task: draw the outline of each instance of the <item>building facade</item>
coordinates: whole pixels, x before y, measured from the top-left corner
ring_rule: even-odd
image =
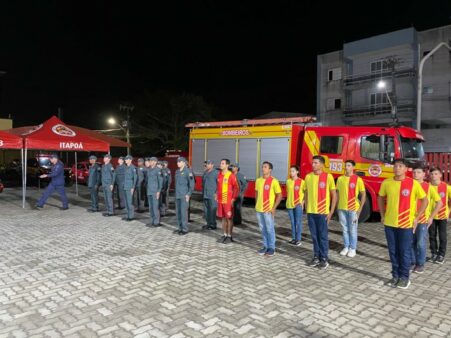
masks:
[[[423,57],[442,41],[451,45],[451,25],[418,32],[413,27],[344,44],[342,50],[324,54],[317,56],[317,120],[325,125],[388,125],[393,122],[395,115],[400,124],[416,128],[418,77],[419,64]],[[422,108],[422,116],[421,120],[422,132],[426,139],[425,147],[426,151],[442,151],[451,152],[451,52],[446,48],[441,48],[426,61],[423,71]]]

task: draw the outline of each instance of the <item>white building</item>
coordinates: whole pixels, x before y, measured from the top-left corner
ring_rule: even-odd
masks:
[[[317,119],[325,125],[388,125],[393,121],[392,116],[393,106],[400,124],[416,127],[418,66],[422,58],[440,42],[451,44],[451,25],[417,32],[413,27],[344,44],[342,50],[324,54],[317,56]],[[451,152],[451,52],[446,48],[441,48],[426,62],[423,71],[422,120],[422,132],[426,139],[425,147],[426,151]],[[382,80],[386,89],[380,89],[377,84]]]

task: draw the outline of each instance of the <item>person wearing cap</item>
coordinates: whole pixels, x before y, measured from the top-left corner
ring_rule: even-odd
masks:
[[[170,186],[172,181],[171,172],[169,168],[168,167],[168,162],[166,161],[161,161],[162,165],[162,170],[161,170],[163,178],[163,185],[162,190],[160,196],[160,215],[162,216],[166,216],[166,213],[168,209],[168,199]]]
[[[235,175],[237,179],[239,186],[239,194],[236,199],[233,206],[234,211],[233,218],[233,223],[234,225],[238,225],[242,224],[242,208],[244,197],[244,195],[248,185],[248,182],[246,178],[240,171],[239,163],[237,163],[232,165],[232,171]]]
[[[188,211],[189,201],[192,193],[194,189],[194,177],[191,171],[187,166],[187,160],[183,157],[179,157],[177,160],[178,169],[175,174],[175,200],[176,210],[178,225],[179,229],[174,232],[183,235],[188,234]]]
[[[160,226],[160,219],[159,202],[160,194],[162,187],[163,183],[163,179],[161,174],[161,170],[157,166],[158,159],[156,157],[152,157],[148,159],[149,168],[148,166],[147,171],[146,175],[147,179],[146,184],[147,190],[147,194],[149,206],[150,222],[147,226]]]
[[[117,162],[118,164],[115,169],[114,174],[114,184],[116,185],[117,189],[118,200],[117,203],[118,204],[117,209],[120,210],[124,209],[125,205],[124,181],[125,170],[124,157],[122,156],[120,157],[119,157]]]
[[[125,162],[126,164],[124,174],[124,181],[123,190],[125,194],[125,204],[126,208],[127,216],[122,219],[131,222],[134,218],[133,194],[135,190],[137,182],[137,171],[136,167],[132,163],[133,158],[130,154],[125,157]]]
[[[146,167],[144,166],[144,162],[145,162],[143,158],[138,158],[137,178],[138,176],[136,190],[134,196],[135,206],[135,210],[139,213],[145,212],[144,211],[144,205],[146,192],[145,191],[146,187],[145,186],[145,178],[147,171]]]
[[[217,188],[218,170],[215,169],[213,161],[209,160],[204,162],[204,172],[202,178],[202,191],[206,224],[203,228],[204,229],[212,230],[217,228],[216,214],[217,210],[217,202],[215,197],[217,192]]]
[[[64,164],[60,161],[57,155],[51,155],[50,159],[52,166],[50,173],[46,174],[40,175],[40,178],[46,178],[48,177],[52,179],[41,197],[38,201],[36,205],[37,208],[42,208],[52,193],[56,190],[60,194],[62,203],[62,210],[68,210],[68,200],[66,195],[64,186],[65,182],[64,168]]]
[[[90,193],[91,203],[91,208],[87,210],[90,212],[99,212],[98,201],[98,190],[101,183],[101,167],[97,163],[97,157],[94,155],[89,156],[89,161],[90,165],[88,173],[88,188]]]
[[[113,190],[115,177],[114,172],[114,168],[111,162],[111,158],[112,158],[110,154],[106,154],[104,157],[104,164],[101,170],[101,182],[105,200],[106,212],[102,215],[107,217],[114,215],[113,198]]]

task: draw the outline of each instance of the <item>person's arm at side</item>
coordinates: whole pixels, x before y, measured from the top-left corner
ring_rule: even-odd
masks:
[[[440,198],[436,203],[434,208],[428,220],[428,224],[427,222],[428,228],[429,228],[432,223],[434,218],[438,213],[441,208],[442,208],[443,204]]]
[[[427,196],[424,196],[424,197],[419,200],[421,200],[421,204],[418,210],[417,216],[414,218],[413,229],[414,234],[419,220],[420,215],[422,215],[426,209],[428,205],[429,202],[428,201]]]
[[[334,189],[330,191],[331,202],[330,211],[326,218],[327,222],[328,223],[329,223],[335,211],[335,210],[337,203],[337,191],[338,190]]]
[[[274,218],[276,210],[280,203],[282,199],[282,193],[280,185],[277,180],[274,184],[275,199],[274,205],[272,211],[271,211]]]

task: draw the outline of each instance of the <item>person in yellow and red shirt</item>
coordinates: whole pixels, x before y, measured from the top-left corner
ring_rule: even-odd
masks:
[[[298,166],[294,165],[290,167],[290,178],[286,182],[286,193],[287,191],[286,207],[290,219],[292,230],[292,239],[289,243],[297,246],[301,246],[302,230],[302,218],[304,203],[304,196],[305,184],[304,180],[299,177],[300,171]]]
[[[220,172],[217,179],[217,189],[216,200],[218,205],[217,208],[217,216],[222,219],[222,223],[224,234],[222,239],[222,243],[227,244],[227,240],[233,242],[232,232],[233,234],[233,224],[232,220],[233,216],[233,204],[239,193],[239,188],[236,177],[229,169],[230,160],[226,159],[222,159],[220,163]]]
[[[256,206],[255,206],[259,227],[262,233],[263,247],[257,252],[261,255],[264,255],[270,257],[275,255],[275,224],[274,220],[275,212],[282,198],[281,189],[279,182],[275,177],[271,176],[271,174],[273,167],[272,163],[265,161],[262,165],[262,176],[257,179],[255,183],[256,202]]]
[[[352,160],[345,160],[345,175],[339,177],[337,181],[338,199],[338,214],[340,223],[343,229],[343,238],[344,246],[339,255],[353,257],[356,255],[357,241],[358,218],[366,200],[366,193],[364,184],[362,179],[354,173],[355,162]]]
[[[428,206],[424,212],[420,217],[417,226],[413,228],[413,234],[412,257],[411,265],[414,265],[413,272],[416,273],[423,273],[426,256],[426,238],[428,229],[432,223],[434,218],[442,207],[441,199],[436,189],[431,189],[431,185],[427,182],[424,181],[425,175],[425,170],[422,166],[417,168],[413,169],[413,178],[420,184],[427,196],[428,200]],[[420,208],[421,202],[417,202],[417,208]]]
[[[381,222],[384,226],[392,269],[392,278],[388,283],[389,286],[403,289],[407,289],[410,284],[409,276],[411,260],[411,251],[413,235],[413,228],[417,225],[421,214],[423,214],[428,204],[427,196],[419,183],[411,178],[406,177],[407,167],[407,162],[403,159],[395,159],[393,163],[394,178],[388,178],[384,180],[380,188],[378,199],[378,204],[381,217]],[[417,208],[417,200],[421,200],[420,206]]]
[[[311,261],[308,265],[313,267],[318,265],[320,269],[325,269],[329,266],[328,259],[328,251],[329,247],[328,234],[328,225],[335,209],[337,200],[335,183],[331,174],[323,172],[325,161],[324,157],[318,155],[313,157],[312,164],[313,172],[308,174],[305,178],[305,200],[309,229],[311,234],[313,245],[313,257]]]
[[[442,175],[442,171],[438,168],[434,168],[430,170],[430,178],[431,188],[437,191],[442,201],[442,207],[434,218],[432,225],[429,228],[429,237],[431,256],[430,261],[437,264],[443,264],[445,259],[447,240],[447,222],[450,214],[451,192],[451,187],[444,182],[441,181]],[[437,245],[437,233],[439,238],[439,245]]]

